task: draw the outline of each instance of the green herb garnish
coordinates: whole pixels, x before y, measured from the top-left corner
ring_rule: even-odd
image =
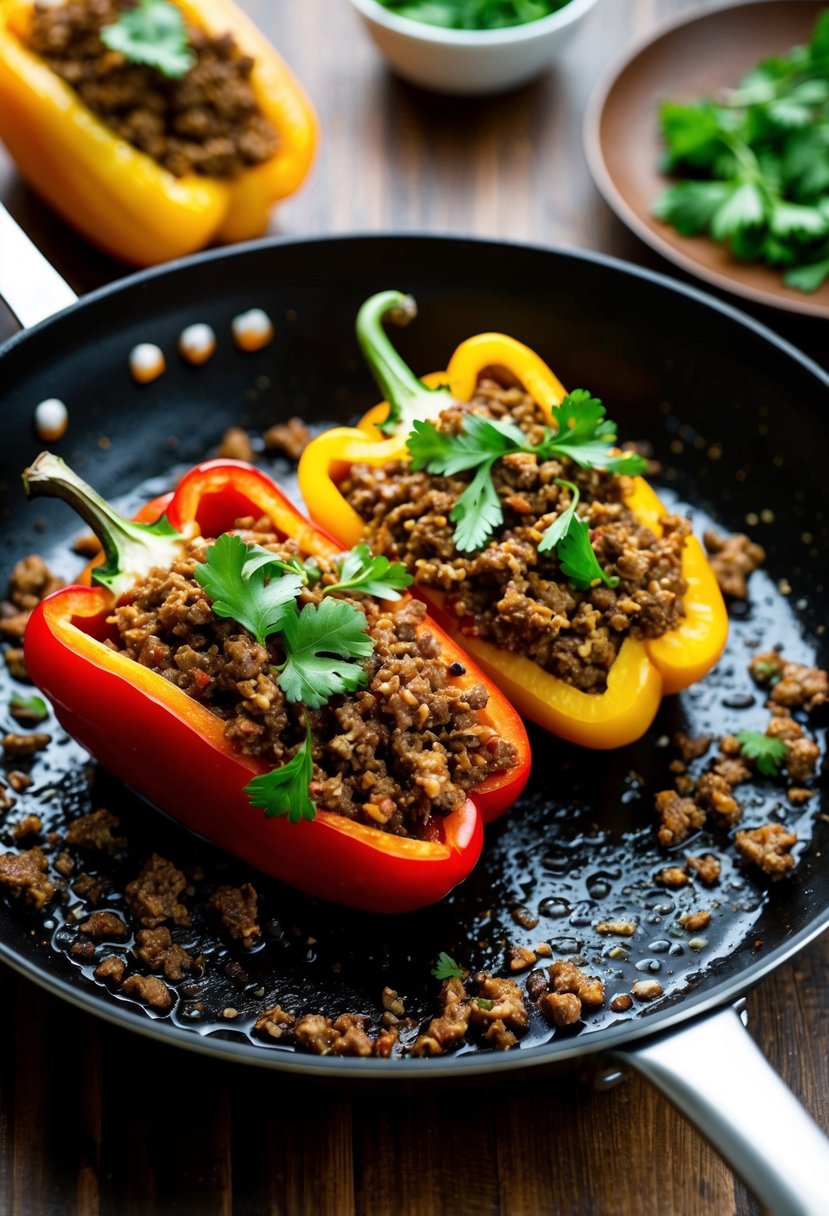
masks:
[[[569,505],[546,530],[538,546],[539,553],[555,549],[562,572],[577,589],[585,589],[600,580],[613,589],[618,585],[618,577],[608,575],[600,565],[590,542],[589,527],[576,513],[580,495],[577,485],[557,478],[555,483],[570,490],[571,500]]]
[[[312,708],[318,708],[332,696],[364,686],[367,678],[363,667],[355,660],[369,657],[373,651],[374,643],[366,633],[367,621],[363,612],[351,604],[333,599],[325,599],[318,605],[306,604],[301,611],[287,614],[280,627],[287,658],[278,669],[278,683],[288,701],[301,702]]]
[[[436,964],[431,973],[436,979],[443,980],[451,978],[462,978],[464,974],[464,970],[445,952],[440,952]]]
[[[308,787],[312,777],[311,736],[310,726],[306,721],[306,738],[290,761],[279,767],[252,779],[244,788],[252,806],[264,809],[266,817],[286,817],[293,823],[315,819],[316,807],[309,794]]]
[[[399,600],[401,591],[414,581],[402,563],[389,561],[384,555],[374,555],[367,544],[360,543],[351,550],[341,555],[336,561],[339,578],[337,582],[324,588],[322,593],[357,591],[386,600]]]
[[[457,500],[449,518],[456,523],[455,544],[459,551],[466,552],[481,548],[503,520],[503,507],[491,478],[492,467],[499,458],[511,453],[535,454],[540,461],[566,457],[583,468],[600,467],[613,473],[634,475],[644,471],[647,461],[633,453],[610,454],[616,439],[616,424],[606,418],[603,404],[584,390],[575,390],[551,411],[556,428],[546,428],[542,440],[534,445],[517,425],[509,421],[487,419],[475,414],[468,414],[458,434],[444,434],[430,422],[415,421],[407,442],[413,468],[447,476],[473,469],[477,470],[470,484]]]
[[[567,4],[570,0],[379,0],[383,5],[395,14],[417,21],[446,28],[464,30],[492,30],[529,23],[556,12]]]
[[[39,696],[34,694],[26,697],[14,692],[10,701],[10,713],[17,721],[28,724],[43,722],[48,716],[48,708],[44,700]]]
[[[235,620],[250,632],[262,646],[268,637],[279,630],[288,613],[296,610],[295,598],[306,580],[300,573],[279,571],[278,577],[268,577],[274,567],[285,567],[276,556],[263,548],[246,545],[239,537],[232,534],[224,534],[207,550],[205,563],[196,566],[194,575],[212,602],[212,610],[218,616]]]
[[[170,78],[181,78],[196,63],[196,55],[188,43],[187,30],[182,12],[176,5],[165,0],[139,0],[137,6],[123,11],[117,21],[103,28],[100,33],[101,40],[109,49],[121,53],[129,62],[150,66]]]
[[[743,730],[736,735],[744,755],[755,762],[757,769],[766,776],[774,777],[779,775],[780,766],[784,762],[788,752],[788,745],[785,740],[767,735],[757,731],[749,730]]]
[[[493,1006],[493,1002],[491,999],[478,997],[476,1001],[477,1006],[482,1010],[488,1012],[492,1010]]]
[[[664,170],[687,178],[663,191],[652,208],[654,214],[674,226],[681,235],[710,234],[715,240],[727,243],[735,258],[761,261],[784,270],[785,285],[807,292],[816,291],[829,275],[829,8],[819,15],[810,43],[762,62],[719,102],[704,97],[688,105],[666,102],[659,113],[666,146]]]

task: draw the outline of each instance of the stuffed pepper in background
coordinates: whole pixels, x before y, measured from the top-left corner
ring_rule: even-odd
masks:
[[[385,320],[408,321],[415,313],[414,301],[398,292],[382,292],[364,303],[357,321],[358,341],[387,400],[367,413],[356,428],[336,428],[321,434],[306,448],[299,466],[300,487],[312,517],[344,546],[366,541],[374,550],[407,565],[416,591],[522,714],[565,739],[593,748],[611,748],[634,741],[649,728],[664,694],[677,692],[703,677],[719,658],[727,638],[727,614],[714,574],[686,519],[669,514],[640,474],[646,466],[640,455],[615,449],[616,429],[600,402],[581,389],[568,394],[539,356],[512,338],[492,333],[469,338],[454,352],[446,372],[418,379],[395,351],[382,327]]]
[[[151,265],[198,250],[210,242],[230,242],[256,237],[264,231],[272,204],[296,190],[309,170],[316,139],[316,120],[306,96],[277,52],[230,0],[141,0],[126,10],[114,0],[68,0],[62,5],[37,6],[29,0],[0,0],[0,133],[24,178],[74,227],[109,254],[134,265]]]
[[[510,807],[526,783],[530,760],[526,732],[516,712],[455,644],[425,616],[424,605],[403,592],[410,581],[401,565],[374,556],[361,544],[347,554],[297,512],[267,476],[240,462],[210,461],[186,473],[174,493],[147,505],[135,522],[120,517],[56,457],[44,453],[24,475],[28,493],[64,497],[94,529],[103,547],[104,562],[91,568],[92,585],[73,585],[48,596],[33,612],[24,638],[28,671],[52,702],[62,726],[114,774],[187,827],[263,871],[307,893],[373,912],[406,912],[438,901],[469,874],[481,851],[484,824]]]

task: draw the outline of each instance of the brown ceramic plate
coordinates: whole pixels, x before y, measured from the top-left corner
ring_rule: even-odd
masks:
[[[781,273],[761,265],[735,260],[724,246],[704,237],[684,237],[651,215],[651,206],[669,180],[659,170],[662,142],[658,126],[658,106],[665,99],[688,101],[733,85],[760,60],[808,40],[819,12],[827,5],[816,0],[754,0],[750,3],[713,8],[662,27],[615,62],[599,83],[591,99],[585,121],[585,151],[596,184],[611,208],[643,241],[677,265],[715,286],[759,303],[796,312],[829,318],[829,281],[817,293],[807,294],[785,287]]]

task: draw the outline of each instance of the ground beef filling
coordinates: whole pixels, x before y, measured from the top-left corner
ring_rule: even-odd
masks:
[[[340,489],[367,525],[367,539],[372,548],[405,563],[418,584],[446,592],[446,608],[457,617],[461,632],[523,655],[583,691],[600,693],[605,690],[607,673],[625,637],[656,638],[678,626],[683,614],[682,548],[691,525],[682,517],[668,515],[662,519],[663,536],[659,537],[638,521],[623,501],[627,479],[594,470],[581,470],[568,460],[539,462],[534,455],[512,454],[495,463],[492,476],[503,505],[504,524],[481,551],[463,555],[455,550],[450,512],[472,474],[445,477],[413,471],[403,463],[378,467],[354,465]],[[620,579],[614,590],[603,584],[578,592],[560,574],[555,554],[537,552],[542,533],[570,503],[569,492],[555,484],[558,477],[577,484],[581,493],[580,515],[590,523],[592,546],[603,569]],[[535,443],[541,440],[544,422],[540,409],[523,390],[483,379],[471,403],[453,405],[440,416],[439,430],[457,432],[468,410],[493,418],[511,417]]]
[[[430,838],[440,832],[438,818],[458,809],[470,791],[492,774],[516,763],[515,749],[481,718],[489,696],[482,684],[463,687],[441,658],[439,642],[430,632],[419,628],[426,609],[417,601],[405,602],[397,609],[366,596],[348,600],[364,611],[375,650],[365,663],[367,685],[354,693],[335,697],[317,711],[285,701],[272,667],[285,659],[276,636],[263,647],[238,623],[216,616],[192,572],[211,542],[200,538],[190,543],[188,554],[168,570],[158,569],[121,598],[110,620],[117,633],[111,644],[124,649],[133,659],[155,670],[225,721],[225,734],[239,750],[279,765],[289,761],[304,740],[306,711],[312,726],[314,771],[310,791],[317,806],[396,834]],[[241,536],[286,557],[297,552],[294,545],[257,531],[242,531]],[[315,588],[303,588],[299,604],[321,601],[321,587],[336,580],[332,567],[320,559],[322,578]]]
[[[134,5],[117,0],[72,0],[58,5],[35,5],[27,46],[74,89],[84,104],[121,138],[147,154],[176,176],[192,173],[227,179],[274,156],[278,141],[275,129],[260,111],[250,80],[254,60],[240,54],[230,33],[213,38],[196,29],[187,30],[189,43],[196,56],[196,63],[181,79],[169,79],[153,68],[127,62],[121,54],[106,48],[99,35],[102,28],[115,22],[122,11]]]

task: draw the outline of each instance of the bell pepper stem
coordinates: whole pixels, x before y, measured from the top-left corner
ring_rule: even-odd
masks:
[[[430,389],[418,379],[393,346],[383,326],[385,320],[401,325],[408,324],[417,314],[417,306],[413,297],[397,291],[389,290],[372,295],[360,308],[356,322],[357,339],[367,363],[389,407],[388,417],[376,426],[386,435],[409,432],[413,420],[434,420],[453,400],[447,388]]]
[[[164,515],[154,524],[136,523],[120,515],[58,456],[43,451],[23,474],[24,490],[29,498],[44,496],[55,497],[66,501],[92,529],[102,546],[105,561],[92,570],[92,579],[118,596],[155,567],[169,568],[184,552],[187,536],[173,529]]]

